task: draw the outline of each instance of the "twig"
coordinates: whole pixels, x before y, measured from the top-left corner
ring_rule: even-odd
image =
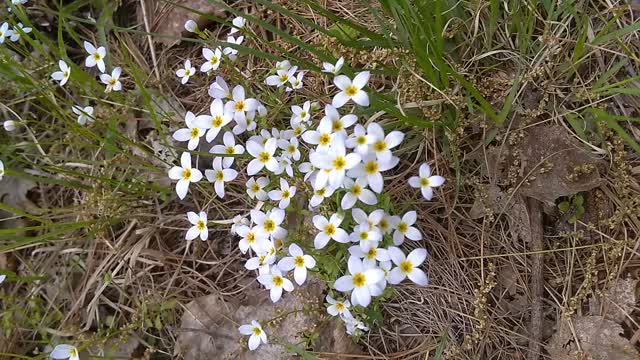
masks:
[[[146,4],[144,0],[141,1],[141,6],[145,28],[145,30],[147,33],[147,38],[149,45],[152,59],[153,63],[154,74],[155,74],[158,82],[160,82],[160,78],[158,70],[157,62],[153,40],[150,34],[150,26],[147,14]]]
[[[531,319],[529,333],[530,334],[528,360],[539,360],[541,353],[542,327],[542,317],[543,275],[542,271],[543,259],[543,233],[542,210],[541,204],[538,200],[528,197],[527,202],[529,213],[531,234],[530,243],[531,251],[536,253],[531,256],[531,281],[530,285],[532,301],[531,308]]]

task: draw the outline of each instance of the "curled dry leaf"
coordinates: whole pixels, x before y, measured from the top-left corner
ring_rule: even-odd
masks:
[[[598,360],[637,360],[640,355],[628,339],[622,337],[623,331],[622,327],[618,324],[601,316],[577,316],[568,321],[562,320],[558,329],[549,342],[546,347],[552,359],[559,360],[589,359]]]

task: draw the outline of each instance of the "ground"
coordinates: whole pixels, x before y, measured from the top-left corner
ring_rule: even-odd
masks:
[[[271,320],[267,333],[284,341],[257,354],[283,358],[468,359],[638,359],[640,332],[637,306],[639,198],[638,63],[638,3],[600,0],[459,2],[446,0],[312,1],[219,1],[97,0],[56,2],[32,0],[1,14],[13,27],[18,21],[35,29],[17,41],[0,44],[0,105],[5,119],[19,122],[17,130],[0,133],[0,157],[7,172],[0,182],[0,273],[8,276],[0,288],[1,325],[0,354],[7,358],[42,358],[59,342],[77,345],[83,358],[100,355],[139,358],[216,358],[212,341],[236,358],[252,358],[234,324],[255,317],[254,308]],[[322,62],[344,57],[348,76],[368,69],[371,106],[354,108],[362,123],[376,121],[388,131],[401,130],[406,136],[395,152],[401,163],[385,176],[384,207],[393,214],[415,209],[423,241],[404,245],[406,250],[423,247],[430,253],[423,267],[429,278],[428,286],[401,283],[363,314],[370,329],[351,340],[325,312],[326,285],[313,283],[274,308],[250,271],[230,229],[236,215],[245,215],[255,206],[245,194],[246,173],[227,185],[225,199],[216,198],[210,184],[192,184],[189,197],[180,201],[167,174],[186,146],[170,137],[184,122],[184,112],[207,113],[211,102],[208,89],[215,76],[200,74],[183,86],[175,73],[188,58],[200,67],[202,47],[227,46],[226,35],[235,16],[247,18],[238,60],[223,64],[215,74],[260,93],[271,114],[259,122],[259,127],[287,127],[289,106],[303,99],[331,103],[332,78],[320,72]],[[96,69],[84,67],[84,40],[107,48],[107,67],[123,66],[123,91],[105,94]],[[275,91],[263,83],[276,62],[286,59],[306,70],[303,89],[294,96]],[[447,181],[428,202],[408,182],[424,161]],[[209,241],[185,241],[187,211],[208,208]],[[312,212],[301,211],[286,221],[303,241],[313,241]],[[61,57],[72,63],[72,77],[64,88],[50,78]],[[79,125],[71,105],[95,106],[95,123]],[[191,34],[182,27],[187,19],[195,19],[203,33]],[[293,308],[304,316],[291,319],[281,314]],[[309,187],[298,178],[301,195]],[[210,155],[203,145],[198,154]],[[287,334],[300,327],[302,334]]]

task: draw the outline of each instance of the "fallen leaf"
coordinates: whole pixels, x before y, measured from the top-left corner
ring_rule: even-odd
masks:
[[[552,203],[561,196],[567,196],[592,189],[602,184],[598,169],[599,161],[567,132],[563,126],[540,126],[528,127],[521,142],[518,146],[522,166],[521,175],[530,177],[518,190],[521,195],[534,198],[542,202]],[[544,172],[540,171],[544,162],[550,164],[550,169]],[[534,176],[533,180],[529,175]]]
[[[487,216],[489,212],[495,215],[502,215],[506,216],[509,222],[509,226],[513,242],[517,241],[518,238],[528,242],[530,239],[530,222],[526,204],[521,195],[510,196],[502,191],[498,186],[490,184],[485,185],[481,185],[479,195],[476,199],[469,212],[469,216],[474,219]]]
[[[552,359],[559,360],[589,359],[598,360],[638,360],[640,354],[626,338],[620,336],[623,332],[622,326],[601,316],[577,316],[569,320],[562,320],[558,329],[549,342],[546,347]]]
[[[602,295],[590,298],[589,305],[591,315],[601,315],[609,319],[621,324],[634,309],[636,302],[636,287],[639,280],[629,279],[618,279],[615,283],[611,284]]]
[[[280,301],[272,303],[268,296],[268,291],[262,289],[262,296],[254,296],[250,305],[226,301],[217,295],[210,295],[196,299],[186,305],[186,309],[182,317],[180,332],[173,356],[181,356],[186,360],[224,359],[257,360],[273,360],[293,357],[283,346],[270,341],[269,344],[262,344],[257,351],[248,351],[247,346],[247,337],[241,335],[237,329],[240,324],[248,324],[253,320],[260,322],[269,338],[300,346],[305,331],[319,331],[316,327],[324,315],[323,305],[325,285],[316,280],[310,280],[302,287],[298,288],[291,293],[285,293]],[[344,343],[352,341],[345,333],[337,330],[335,326],[323,328],[318,338],[331,338],[322,340],[323,350],[333,352],[337,349],[349,349]],[[309,309],[314,305],[320,307],[320,311]]]

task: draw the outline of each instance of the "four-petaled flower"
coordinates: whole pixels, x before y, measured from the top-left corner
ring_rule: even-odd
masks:
[[[184,198],[188,192],[190,182],[199,182],[202,178],[202,173],[197,169],[191,167],[191,156],[189,152],[184,152],[181,156],[181,166],[175,166],[170,169],[168,175],[170,179],[174,180],[178,180],[176,187],[176,191],[180,199],[184,199]]]
[[[187,83],[190,77],[195,74],[196,69],[192,67],[189,59],[186,59],[184,64],[184,68],[179,69],[176,71],[176,75],[181,78],[181,82],[183,85]]]
[[[286,209],[290,204],[291,199],[292,199],[296,192],[296,187],[291,185],[291,188],[285,178],[280,178],[280,189],[274,189],[268,193],[270,199],[275,201],[279,201],[278,206],[281,209]]]
[[[77,360],[81,359],[79,357],[77,348],[75,346],[64,344],[58,344],[53,350],[50,354],[50,357],[54,359],[60,359]]]
[[[261,275],[258,276],[257,280],[269,290],[270,290],[270,296],[271,300],[275,303],[281,298],[283,290],[290,292],[294,289],[292,282],[284,277],[281,272],[277,267],[273,267],[270,273]]]
[[[371,301],[372,291],[377,291],[374,288],[376,284],[384,278],[384,272],[378,268],[365,266],[361,260],[354,256],[351,256],[348,261],[348,265],[349,275],[345,275],[337,279],[333,285],[336,290],[343,292],[347,292],[352,291],[351,296],[351,304],[367,307]]]
[[[122,85],[119,79],[121,74],[121,67],[117,67],[112,70],[112,75],[106,74],[100,74],[100,79],[106,86],[105,92],[118,91],[122,89]]]
[[[106,55],[106,49],[102,46],[97,48],[92,44],[84,40],[84,47],[89,55],[85,60],[85,67],[92,67],[97,65],[98,69],[103,73],[105,72],[105,64],[104,59]]]
[[[57,71],[51,74],[51,77],[53,80],[60,81],[60,86],[64,86],[67,82],[70,76],[71,70],[71,69],[63,60],[59,60],[58,64],[61,71]]]
[[[419,169],[419,176],[414,176],[409,178],[408,182],[410,186],[416,188],[420,188],[423,197],[427,200],[431,200],[433,196],[433,190],[432,188],[441,186],[445,181],[444,177],[436,175],[432,176],[430,167],[427,163],[423,163]]]
[[[369,79],[370,74],[368,71],[364,71],[357,74],[353,80],[353,81],[344,75],[339,75],[334,78],[334,83],[341,91],[335,95],[332,101],[332,104],[336,109],[341,107],[350,100],[352,100],[357,104],[363,106],[369,106],[369,98],[366,92],[361,89],[366,86]]]
[[[188,212],[187,215],[189,221],[193,226],[189,228],[186,234],[185,238],[190,241],[194,239],[199,236],[203,241],[208,239],[207,215],[206,212],[202,211],[198,214],[194,212]]]
[[[245,150],[243,146],[235,143],[235,138],[232,133],[227,131],[223,136],[223,145],[215,145],[210,149],[210,153],[223,157],[223,163],[224,167],[230,167],[233,163],[235,159],[234,155],[238,155],[243,154]]]
[[[345,230],[339,227],[343,219],[339,214],[334,214],[328,219],[321,215],[315,215],[312,220],[315,227],[320,231],[316,236],[314,240],[314,247],[317,249],[321,249],[326,246],[330,239],[332,239],[340,243],[345,243],[349,242],[349,237]]]
[[[418,285],[424,286],[428,285],[428,278],[424,272],[418,267],[423,263],[427,256],[427,250],[420,248],[412,250],[407,256],[397,247],[390,247],[388,250],[390,258],[397,267],[391,270],[388,275],[388,281],[392,284],[398,284],[404,280],[407,277],[412,281]]]
[[[248,343],[249,348],[251,351],[255,350],[259,346],[261,342],[267,345],[267,338],[266,334],[259,323],[257,321],[253,320],[250,325],[244,325],[240,326],[238,330],[243,335],[250,335]]]
[[[203,48],[202,53],[206,61],[201,65],[200,72],[208,72],[212,70],[217,70],[222,60],[222,52],[219,47],[213,50],[207,48]]]
[[[294,279],[298,285],[302,285],[306,281],[307,275],[307,270],[315,267],[316,263],[315,259],[309,255],[304,254],[301,248],[295,244],[291,244],[288,249],[289,253],[292,256],[282,258],[277,265],[283,271],[289,271],[294,270]]]
[[[228,168],[224,168],[222,162],[222,157],[216,157],[213,161],[213,169],[209,169],[205,170],[205,175],[208,181],[214,183],[214,188],[216,193],[220,198],[224,198],[225,193],[224,186],[225,183],[233,180],[237,177],[238,173],[236,170]]]
[[[83,108],[75,105],[72,108],[72,112],[77,115],[78,115],[77,121],[80,125],[84,125],[88,122],[93,122],[94,120],[93,114],[94,110],[94,108],[90,106],[87,106]]]

